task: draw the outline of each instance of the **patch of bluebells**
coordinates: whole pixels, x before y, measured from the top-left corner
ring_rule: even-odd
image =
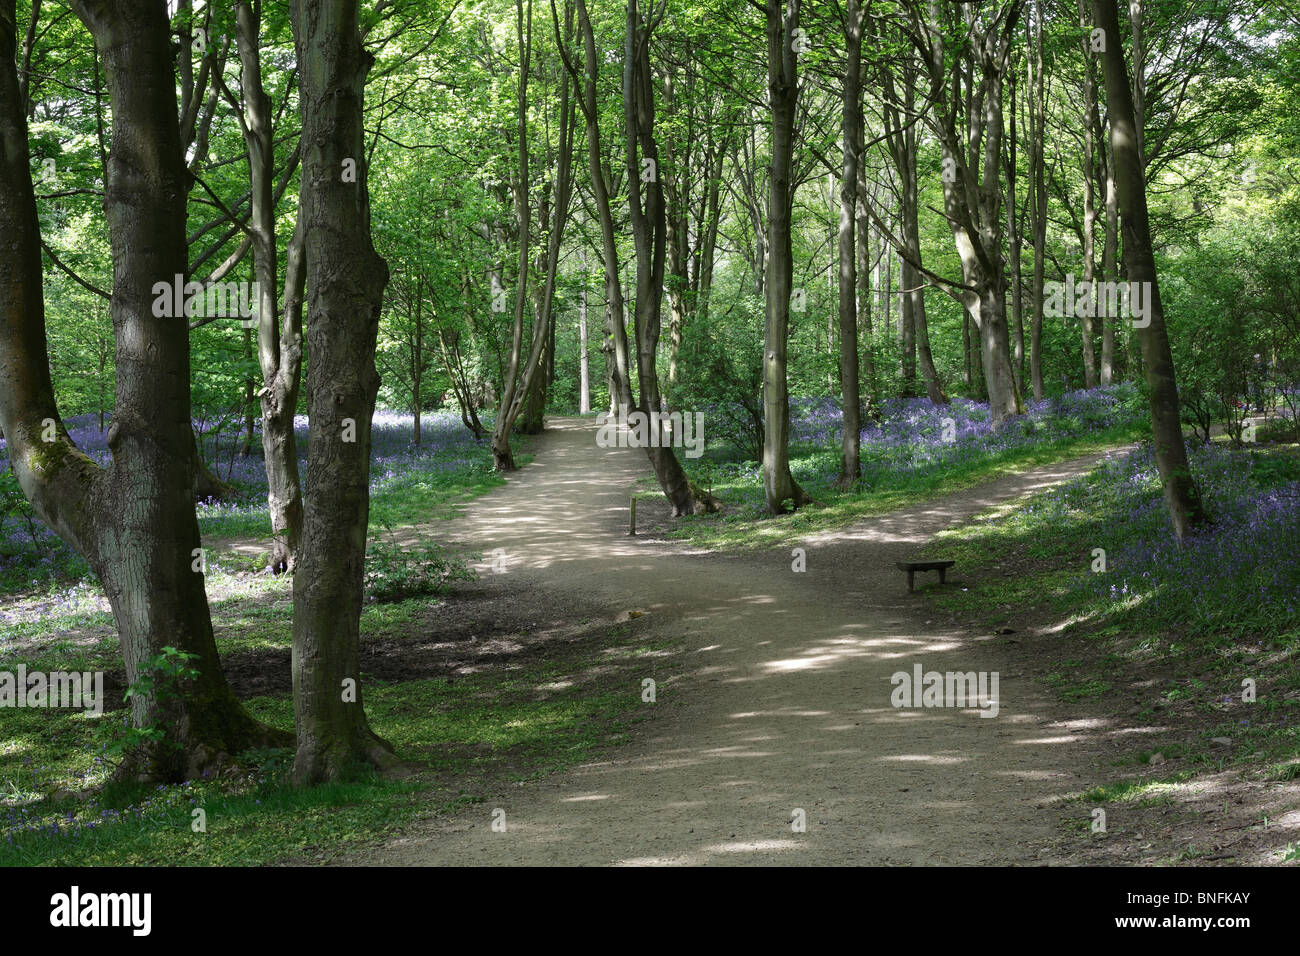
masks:
[[[861,433],[861,454],[864,484],[871,488],[900,472],[948,470],[966,463],[1147,420],[1147,413],[1135,387],[1128,383],[1075,391],[1030,404],[1025,413],[994,425],[988,404],[955,397],[949,405],[936,406],[926,398],[890,399],[881,403],[879,421],[868,421]],[[842,432],[842,411],[832,399],[796,399],[791,402],[791,444],[796,448],[836,448]],[[827,482],[834,480],[837,460],[823,460],[821,478]]]
[[[414,443],[414,417],[409,413],[377,410],[372,418],[370,494],[380,493],[394,480],[417,473],[427,475],[459,473],[491,462],[482,442],[476,441],[454,412],[435,412],[422,415],[420,445]],[[225,502],[210,500],[196,506],[202,532],[217,535],[228,529],[234,532],[265,515],[268,486],[262,456],[260,420],[256,421],[249,456],[237,454],[243,444],[242,421],[194,420],[194,426],[204,457],[214,473],[237,489],[237,497]],[[89,571],[39,519],[34,519],[35,533],[17,513],[0,517],[0,576],[30,573],[32,587],[49,584],[55,580],[82,577]],[[100,432],[97,412],[68,418],[64,424],[77,447],[103,467],[111,463],[106,434],[111,415],[105,417],[105,431]],[[304,415],[294,417],[301,480],[305,491],[311,482],[307,467],[308,417]],[[9,470],[7,444],[0,438],[0,475]]]
[[[230,783],[210,779],[210,772],[205,772],[202,778],[177,785],[159,784],[142,799],[122,809],[101,807],[91,800],[78,810],[54,810],[39,802],[0,808],[0,832],[4,835],[6,848],[20,852],[34,842],[43,842],[47,845],[73,843],[101,829],[126,824],[156,829],[182,810],[188,819],[193,809],[202,807],[209,795],[233,791]],[[264,785],[268,782],[261,774],[248,777],[246,784]],[[78,774],[82,779],[88,774]]]
[[[1035,498],[1022,515],[1048,534],[1085,516],[1099,523],[1096,545],[1106,549],[1106,572],[1082,571],[1072,587],[1086,600],[1114,607],[1124,621],[1148,627],[1201,632],[1219,628],[1281,632],[1296,629],[1300,607],[1300,565],[1293,559],[1300,546],[1300,481],[1271,466],[1260,455],[1218,444],[1189,447],[1189,459],[1211,521],[1180,545],[1173,535],[1151,446],[1146,444],[1126,454],[1110,458],[1093,473]]]
[[[1078,390],[1031,404],[1024,414],[994,425],[988,404],[955,397],[949,405],[936,406],[926,398],[892,399],[881,402],[879,420],[868,420],[860,435],[861,488],[887,489],[917,478],[938,475],[1061,440],[1082,437],[1118,427],[1145,423],[1150,417],[1135,385],[1125,383],[1088,390]],[[830,397],[791,399],[791,472],[806,490],[819,497],[830,492],[838,476],[842,418],[840,404]],[[697,480],[733,477],[741,479],[729,492],[730,516],[753,516],[765,510],[758,462],[708,464],[710,475],[697,474]]]

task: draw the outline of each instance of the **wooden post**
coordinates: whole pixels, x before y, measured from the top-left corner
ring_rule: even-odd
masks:
[[[630,508],[629,513],[630,517],[629,536],[636,536],[636,499],[634,493],[630,499]]]

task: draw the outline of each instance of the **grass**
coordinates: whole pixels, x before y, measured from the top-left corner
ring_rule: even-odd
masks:
[[[1008,449],[981,457],[967,457],[926,468],[889,470],[874,486],[845,492],[835,488],[824,476],[837,468],[838,452],[808,448],[791,450],[791,469],[796,479],[815,499],[815,504],[788,515],[772,517],[761,511],[762,480],[757,468],[718,467],[709,457],[684,462],[692,481],[709,489],[725,503],[721,514],[681,518],[681,528],[670,536],[712,549],[778,546],[794,537],[841,526],[1033,468],[1104,451],[1139,440],[1147,431],[1143,424],[1128,424],[1088,434],[1054,440],[1033,446]]]
[[[1108,462],[1075,482],[1003,506],[938,536],[925,550],[928,556],[952,559],[969,572],[964,588],[935,593],[931,599],[955,616],[988,627],[1031,612],[1064,633],[1083,637],[1084,645],[1062,643],[1061,657],[1076,656],[1064,647],[1086,647],[1088,661],[1058,660],[1045,682],[1065,701],[1102,701],[1113,696],[1125,669],[1141,676],[1150,687],[1139,719],[1149,720],[1172,709],[1193,719],[1204,738],[1183,752],[1165,747],[1164,756],[1204,766],[1275,761],[1286,767],[1300,750],[1300,623],[1294,595],[1300,594],[1300,571],[1281,542],[1296,535],[1289,507],[1300,465],[1294,445],[1235,451],[1221,445],[1193,451],[1192,464],[1214,523],[1181,548],[1173,544],[1164,516],[1160,486],[1146,448]],[[1231,748],[1211,744],[1215,737],[1231,739]]]
[[[414,460],[410,469],[376,482],[371,497],[369,526],[372,532],[386,526],[401,526],[457,517],[463,510],[463,504],[505,483],[505,479],[494,471],[490,449],[483,445],[467,454],[462,448]],[[270,538],[269,516],[265,501],[259,499],[228,506],[213,506],[199,510],[200,533],[204,539]],[[530,455],[516,455],[517,466],[522,467],[532,460]]]
[[[308,856],[316,859],[384,837],[422,814],[454,812],[478,801],[501,782],[534,779],[589,759],[606,748],[626,742],[629,726],[646,717],[637,682],[595,684],[567,679],[591,661],[579,659],[564,666],[547,665],[508,672],[367,685],[367,712],[373,727],[416,772],[413,776],[391,780],[360,769],[348,780],[303,790],[288,786],[285,775],[293,755],[285,750],[246,755],[257,769],[155,789],[109,785],[87,802],[76,791],[103,783],[107,768],[93,756],[104,733],[124,719],[124,710],[99,717],[52,711],[15,711],[6,716],[7,739],[0,753],[0,865],[259,865]],[[293,727],[292,700],[287,696],[253,698],[245,704],[257,718],[284,729]],[[613,652],[627,661],[662,652],[663,647],[624,647]],[[622,634],[611,632],[601,644],[606,651]],[[593,649],[590,654],[606,664],[612,655]],[[203,830],[194,811],[203,810]]]
[[[0,750],[0,865],[254,865],[331,852],[384,836],[420,814],[453,811],[476,801],[493,780],[534,778],[587,759],[597,750],[624,742],[628,724],[644,717],[637,684],[619,688],[556,679],[570,676],[554,664],[501,674],[486,672],[463,678],[367,683],[367,711],[375,731],[392,742],[413,775],[397,780],[359,769],[351,779],[307,790],[290,787],[285,776],[291,753],[244,754],[244,768],[221,777],[151,790],[111,784],[103,747],[125,729],[126,710],[94,715],[53,710],[6,710]],[[0,655],[34,670],[121,671],[120,647],[107,603],[84,563],[58,542],[6,567],[0,587],[9,596]],[[502,484],[486,446],[437,452],[376,476],[371,488],[371,531],[454,517],[465,502]],[[288,650],[291,640],[292,580],[255,573],[259,559],[219,549],[209,557],[206,579],[219,653],[229,655]],[[438,598],[427,596],[362,608],[362,641],[400,638],[415,632]],[[264,537],[269,522],[264,500],[229,507],[201,509],[204,538]],[[273,726],[293,729],[292,701],[287,694],[246,700],[249,711]],[[601,643],[600,663],[659,651],[619,649],[620,630]],[[203,810],[203,829],[193,811]]]

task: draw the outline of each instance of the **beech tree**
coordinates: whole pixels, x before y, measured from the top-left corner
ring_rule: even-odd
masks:
[[[1130,78],[1124,55],[1115,0],[1092,0],[1093,21],[1107,39],[1103,58],[1111,148],[1123,234],[1123,249],[1129,282],[1143,284],[1148,291],[1149,313],[1137,331],[1142,354],[1151,410],[1155,456],[1173,529],[1180,540],[1205,519],[1200,494],[1190,470],[1182,429],[1178,390],[1160,294],[1150,231],[1142,155]]]
[[[303,256],[304,234],[296,229],[287,249],[282,318],[278,310],[279,257],[276,238],[275,133],[271,101],[264,88],[261,49],[261,1],[240,0],[235,7],[242,104],[223,81],[220,88],[235,113],[248,154],[251,199],[248,231],[258,285],[257,355],[263,382],[257,393],[262,417],[262,442],[268,486],[268,508],[275,540],[268,565],[275,571],[292,570],[302,533],[303,510],[294,422],[300,384],[302,352],[302,311],[305,275]]]
[[[359,667],[359,638],[369,506],[371,420],[379,384],[374,351],[389,266],[373,249],[362,121],[365,83],[374,58],[364,50],[358,26],[358,0],[292,0],[291,13],[301,79],[300,103],[303,145],[300,220],[306,236],[308,325],[307,332],[309,406],[308,487],[301,552],[294,578],[293,687],[298,742],[292,777],[301,785],[337,778],[360,761],[385,768],[398,762],[389,744],[371,731],[363,707]]]
[[[114,124],[103,200],[113,249],[114,275],[111,309],[115,337],[116,401],[108,438],[112,464],[103,470],[72,444],[55,404],[47,357],[40,234],[30,168],[24,100],[15,72],[16,21],[14,0],[4,0],[0,7],[0,238],[6,248],[0,258],[0,422],[17,479],[43,521],[87,560],[105,589],[120,639],[127,678],[132,684],[147,676],[167,646],[192,655],[197,677],[182,680],[177,693],[161,696],[144,685],[131,698],[132,725],[158,735],[130,755],[122,771],[169,782],[190,778],[249,748],[283,742],[283,735],[253,720],[236,700],[221,672],[204,585],[204,557],[194,510],[195,460],[190,418],[189,333],[184,317],[154,316],[154,284],[187,273],[185,225],[186,186],[167,18],[162,4],[141,0],[74,2],[74,11],[94,37],[103,59]]]
[[[979,331],[985,384],[995,422],[1024,411],[1011,366],[1003,245],[1001,159],[1003,119],[1002,91],[1014,32],[1022,1],[966,4],[959,8],[944,7],[933,0],[907,0],[907,34],[920,55],[928,77],[930,109],[925,116],[941,147],[944,212],[962,264],[962,282],[940,286],[960,302]],[[964,39],[954,45],[950,38],[956,34]]]
[[[793,203],[793,159],[796,115],[799,96],[797,58],[804,45],[799,29],[801,0],[769,0],[765,6],[769,97],[771,121],[771,154],[768,211],[767,261],[764,275],[765,327],[763,394],[764,415],[763,482],[767,509],[777,515],[812,501],[794,479],[789,468],[789,394],[787,376],[787,352],[792,290],[793,256],[791,241],[791,222]]]

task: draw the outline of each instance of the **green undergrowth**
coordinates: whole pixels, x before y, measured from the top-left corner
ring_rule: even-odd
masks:
[[[761,470],[756,463],[721,463],[705,458],[683,461],[691,481],[720,498],[725,508],[718,514],[686,517],[670,536],[713,549],[769,547],[780,545],[798,536],[844,526],[863,518],[876,516],[1002,477],[1077,457],[1098,453],[1139,439],[1145,433],[1142,424],[1131,424],[1027,447],[1015,448],[918,469],[883,470],[872,485],[843,492],[828,478],[838,467],[838,450],[791,450],[791,470],[796,480],[814,499],[814,504],[787,515],[772,516],[763,511]]]
[[[107,712],[99,718],[62,711],[14,711],[6,717],[6,734],[0,748],[0,865],[255,865],[294,860],[320,860],[391,834],[419,815],[453,813],[477,803],[503,785],[544,776],[586,760],[627,740],[630,727],[647,716],[638,681],[616,677],[576,678],[590,666],[662,654],[662,646],[619,645],[623,632],[611,633],[601,647],[564,663],[446,678],[367,683],[366,708],[372,726],[407,763],[406,774],[384,777],[362,768],[343,781],[301,790],[286,781],[293,754],[286,750],[245,754],[245,769],[168,787],[105,786],[108,765],[93,756],[106,724],[121,723],[126,711]],[[286,695],[254,697],[245,704],[260,720],[288,730],[293,727],[292,700]]]
[[[1124,755],[1120,764],[1146,763],[1155,754],[1212,769],[1247,762],[1263,773],[1283,773],[1300,755],[1300,565],[1290,558],[1299,542],[1295,499],[1300,490],[1300,451],[1294,445],[1236,449],[1218,443],[1192,450],[1192,467],[1205,501],[1210,522],[1180,547],[1169,530],[1159,479],[1147,447],[1109,459],[1079,479],[992,510],[940,535],[924,550],[927,557],[955,560],[952,586],[925,592],[940,608],[987,631],[1026,619],[1060,647],[1058,659],[1044,680],[1064,701],[1091,702],[1105,709],[1136,706],[1136,720],[1164,722],[1176,713],[1186,719],[1193,741]]]

